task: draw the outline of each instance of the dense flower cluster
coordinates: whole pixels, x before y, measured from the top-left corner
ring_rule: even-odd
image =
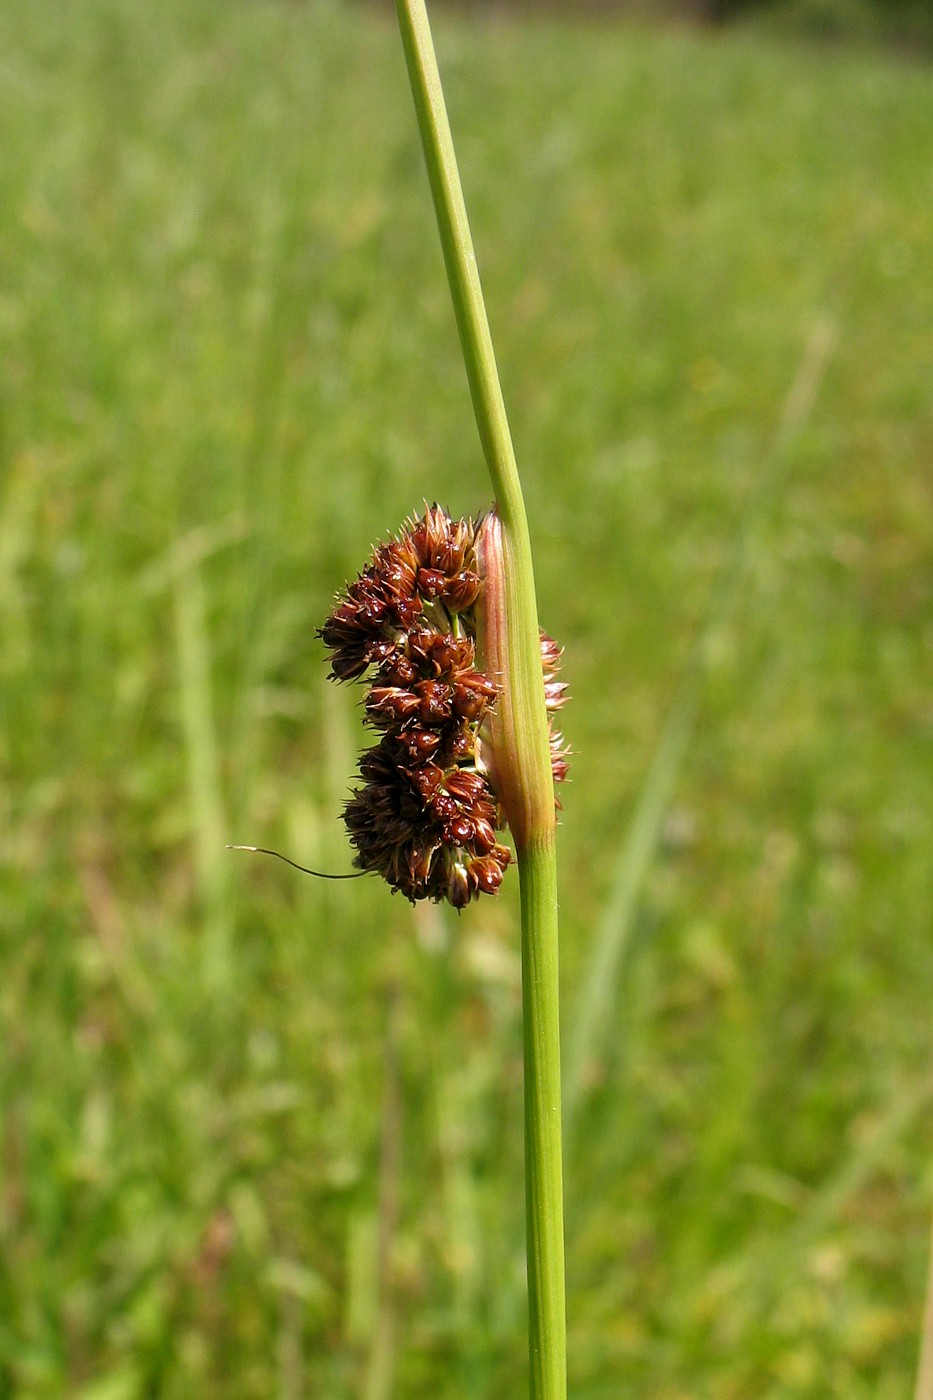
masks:
[[[397,538],[376,548],[368,566],[342,595],[319,633],[331,653],[331,676],[339,681],[367,677],[366,722],[381,735],[378,743],[361,757],[361,781],[343,812],[359,869],[377,872],[410,899],[447,899],[458,909],[480,894],[496,892],[512,855],[495,834],[504,825],[500,807],[478,760],[477,734],[498,693],[497,685],[477,667],[475,607],[483,589],[475,549],[476,529],[470,519],[453,520],[435,504],[420,519],[407,522]],[[548,708],[562,704],[565,687],[555,680],[561,649],[542,633],[542,662]],[[568,764],[560,735],[552,731],[552,765],[556,782],[565,778]]]

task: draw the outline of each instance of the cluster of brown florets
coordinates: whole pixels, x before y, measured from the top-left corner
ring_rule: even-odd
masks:
[[[331,674],[337,681],[367,677],[366,722],[381,735],[377,744],[362,756],[359,769],[361,780],[343,814],[360,869],[378,873],[410,899],[447,899],[459,909],[481,893],[496,893],[512,855],[495,834],[503,825],[502,811],[478,760],[478,732],[498,693],[498,686],[477,667],[475,606],[483,590],[475,550],[476,528],[470,519],[453,520],[436,504],[420,519],[408,522],[397,538],[376,548],[368,566],[344,592],[319,634],[331,652]],[[561,649],[542,633],[542,662],[549,710],[561,705],[565,687],[555,680]],[[559,734],[552,738],[552,763],[556,782],[567,774],[566,757]]]

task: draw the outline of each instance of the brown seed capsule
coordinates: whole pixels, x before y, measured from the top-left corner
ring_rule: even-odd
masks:
[[[450,818],[444,825],[443,832],[445,840],[451,844],[459,846],[465,846],[473,840],[474,832],[474,825],[466,815],[458,813]]]
[[[373,686],[369,692],[365,704],[368,717],[375,723],[383,725],[403,722],[418,715],[420,707],[420,697],[411,691],[399,687],[389,686]]]
[[[472,844],[479,850],[487,852],[492,850],[496,845],[495,832],[492,822],[481,815],[473,817],[472,828]]]
[[[419,716],[423,725],[436,726],[450,722],[454,717],[451,687],[439,681],[423,681],[416,684],[416,692],[419,702]]]
[[[481,800],[487,791],[485,780],[479,772],[460,769],[453,772],[443,779],[446,790],[454,799],[466,805],[472,805]]]
[[[442,735],[435,729],[429,729],[418,726],[405,730],[400,730],[398,734],[399,742],[404,745],[409,760],[415,762],[423,762],[428,758],[433,757],[442,746]]]
[[[497,892],[504,876],[504,867],[494,856],[490,855],[471,860],[469,867],[469,875],[470,883],[477,893],[484,893],[493,894]]]
[[[429,599],[435,599],[444,589],[447,581],[444,574],[441,570],[423,568],[418,571],[417,578],[417,584],[420,594]]]
[[[379,669],[378,674],[391,684],[400,688],[409,688],[419,676],[418,668],[413,660],[402,651],[398,644],[384,644],[386,649],[381,655],[374,653],[373,660]]]
[[[457,681],[453,688],[453,706],[457,714],[464,720],[475,721],[479,719],[488,705],[494,701],[497,694],[497,686],[481,674],[474,672]]]
[[[469,902],[474,892],[474,886],[470,878],[467,867],[459,860],[451,859],[448,864],[447,879],[445,894],[450,903],[457,909],[465,907]]]
[[[473,606],[481,590],[481,582],[477,574],[469,570],[463,570],[446,580],[442,592],[444,602],[452,613],[463,613]]]

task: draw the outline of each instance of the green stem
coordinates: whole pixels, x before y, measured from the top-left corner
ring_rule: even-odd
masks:
[[[527,520],[437,64],[424,0],[395,0],[445,262],[479,435],[493,486],[501,528],[506,648],[502,669],[508,694],[500,698],[500,710],[508,716],[505,739],[524,788],[521,822],[511,820],[519,864],[521,900],[525,1069],[525,1155],[531,1400],[564,1400],[566,1393],[566,1351],[558,998],[558,933],[554,803],[546,710],[543,692],[535,584]]]
[[[424,0],[396,0],[401,34],[454,307],[480,438],[504,524],[509,528],[520,523],[527,538],[527,522],[506,413],[438,68]]]
[[[522,984],[523,990],[526,1216],[529,1304],[530,1395],[537,1400],[562,1400],[566,1395],[566,1338],[564,1262],[561,1099],[558,990],[557,875],[553,840],[527,847],[519,863],[522,931]]]

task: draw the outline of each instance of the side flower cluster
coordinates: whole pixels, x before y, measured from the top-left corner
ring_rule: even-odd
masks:
[[[366,677],[365,719],[381,737],[359,762],[360,782],[343,814],[360,869],[377,872],[410,899],[447,899],[458,909],[482,893],[496,893],[512,854],[496,837],[503,824],[501,808],[478,759],[477,732],[499,693],[497,685],[476,665],[476,607],[481,606],[482,584],[476,554],[476,528],[470,519],[453,520],[435,504],[419,520],[409,520],[395,539],[376,548],[369,564],[340,597],[319,633],[331,654],[331,677],[339,681]],[[563,703],[565,687],[555,680],[561,649],[542,633],[542,662],[547,705],[553,710]],[[560,735],[552,732],[552,764],[555,782],[566,777],[567,761]]]

